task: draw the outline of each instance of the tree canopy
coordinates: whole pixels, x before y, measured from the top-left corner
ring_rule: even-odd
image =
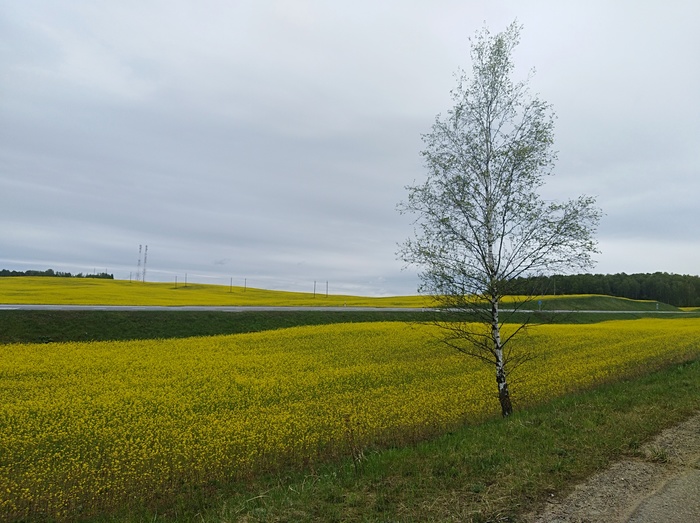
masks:
[[[542,294],[600,294],[642,300],[654,300],[676,306],[700,306],[700,276],[672,274],[662,272],[630,274],[623,273],[613,274],[593,274],[555,275],[515,279],[512,291],[516,294],[531,292],[535,288]]]
[[[44,271],[36,270],[17,271],[15,270],[2,269],[0,272],[0,277],[40,276],[43,277],[66,277],[87,278],[110,279],[114,279],[113,274],[109,274],[105,272],[97,273],[87,273],[85,274],[81,273],[73,274],[69,272],[55,271],[52,269],[48,269]]]

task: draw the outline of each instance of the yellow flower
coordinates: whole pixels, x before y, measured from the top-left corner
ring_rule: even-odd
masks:
[[[0,448],[4,449],[0,477],[0,520],[31,520],[33,515],[46,514],[69,521],[81,506],[81,515],[97,514],[139,500],[165,496],[181,485],[248,477],[259,472],[348,453],[350,436],[353,449],[373,445],[398,445],[436,434],[466,421],[478,421],[497,412],[494,370],[435,342],[435,327],[391,323],[372,323],[303,327],[252,334],[177,339],[116,342],[0,345]],[[521,381],[512,392],[520,407],[671,362],[682,361],[700,355],[700,321],[696,319],[670,320],[651,319],[582,325],[554,325],[538,327],[512,342],[518,350],[528,350],[539,357],[518,375]]]

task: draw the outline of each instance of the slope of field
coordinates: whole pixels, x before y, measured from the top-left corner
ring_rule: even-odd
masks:
[[[253,476],[263,471],[311,464],[374,447],[398,446],[438,434],[456,426],[485,419],[497,412],[490,369],[435,343],[433,327],[390,323],[303,327],[243,335],[121,342],[18,344],[0,345],[0,448],[4,449],[0,469],[0,520],[34,520],[45,516],[67,521],[134,505],[168,506],[173,495],[185,488],[198,490],[212,483]],[[651,319],[585,325],[552,325],[535,328],[519,340],[520,348],[537,354],[538,360],[523,370],[513,392],[518,407],[539,403],[559,395],[700,356],[700,319],[664,321]]]
[[[213,285],[192,284],[176,286],[172,283],[152,283],[76,278],[24,277],[0,277],[0,304],[52,304],[75,305],[128,305],[183,306],[188,305],[211,306],[286,306],[309,307],[382,307],[421,308],[435,305],[429,297],[420,296],[367,297],[302,293]],[[526,309],[549,311],[554,310],[581,311],[680,311],[675,307],[661,303],[595,295],[573,295],[569,296],[542,296],[523,303],[524,297],[507,297],[502,301],[505,308],[516,303]]]
[[[569,295],[557,296],[547,295],[532,299],[523,306],[535,310],[540,308],[544,311],[550,310],[593,311],[680,311],[677,307],[663,303],[647,300],[639,300],[601,295]],[[505,297],[504,302],[505,306],[515,298]]]
[[[188,305],[225,306],[320,306],[423,307],[427,305],[426,297],[417,296],[377,297],[379,298],[321,294],[288,292],[216,285],[192,284],[176,286],[172,283],[150,283],[80,278],[20,277],[0,278],[0,303],[9,304],[131,305],[183,306]]]

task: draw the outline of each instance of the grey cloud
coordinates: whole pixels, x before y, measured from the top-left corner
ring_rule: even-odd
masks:
[[[21,269],[33,264],[75,271],[110,268],[122,279],[135,270],[138,244],[149,244],[149,273],[153,279],[173,280],[176,275],[223,283],[248,277],[262,286],[307,290],[313,279],[333,281],[332,288],[371,294],[414,293],[417,281],[414,270],[403,271],[395,256],[396,244],[411,234],[411,220],[395,213],[395,204],[405,197],[404,186],[423,178],[420,134],[428,131],[436,114],[448,110],[456,67],[468,68],[468,37],[486,21],[495,32],[517,17],[525,27],[515,59],[521,75],[536,66],[531,89],[553,105],[558,115],[556,148],[560,151],[556,174],[544,189],[547,198],[564,199],[583,193],[596,195],[607,216],[600,227],[602,252],[598,270],[610,272],[637,270],[683,272],[700,264],[700,245],[691,225],[700,218],[694,199],[700,191],[696,150],[700,135],[699,72],[693,65],[700,38],[692,25],[700,12],[692,1],[680,1],[672,6],[594,1],[576,5],[535,2],[383,2],[207,3],[196,7],[186,2],[53,3],[40,0],[10,4],[0,12],[0,196],[0,265]]]

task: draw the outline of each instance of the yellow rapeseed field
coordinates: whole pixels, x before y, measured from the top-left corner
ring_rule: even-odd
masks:
[[[37,277],[2,277],[0,281],[0,304],[51,304],[94,305],[205,306],[324,306],[423,307],[431,303],[428,298],[421,296],[365,297],[329,294],[327,298],[324,292],[312,293],[278,291],[223,285],[159,283],[86,278]]]
[[[251,334],[178,339],[113,342],[0,345],[0,521],[52,518],[66,520],[165,499],[173,492],[204,485],[210,482],[243,479],[259,472],[351,454],[352,449],[400,444],[443,431],[459,423],[472,423],[499,412],[491,369],[435,342],[435,327],[393,323],[371,323],[305,327]],[[521,371],[519,385],[513,389],[516,408],[599,383],[700,355],[700,319],[657,320],[649,319],[608,322],[590,325],[552,325],[533,328],[519,339],[519,347],[540,357]]]

